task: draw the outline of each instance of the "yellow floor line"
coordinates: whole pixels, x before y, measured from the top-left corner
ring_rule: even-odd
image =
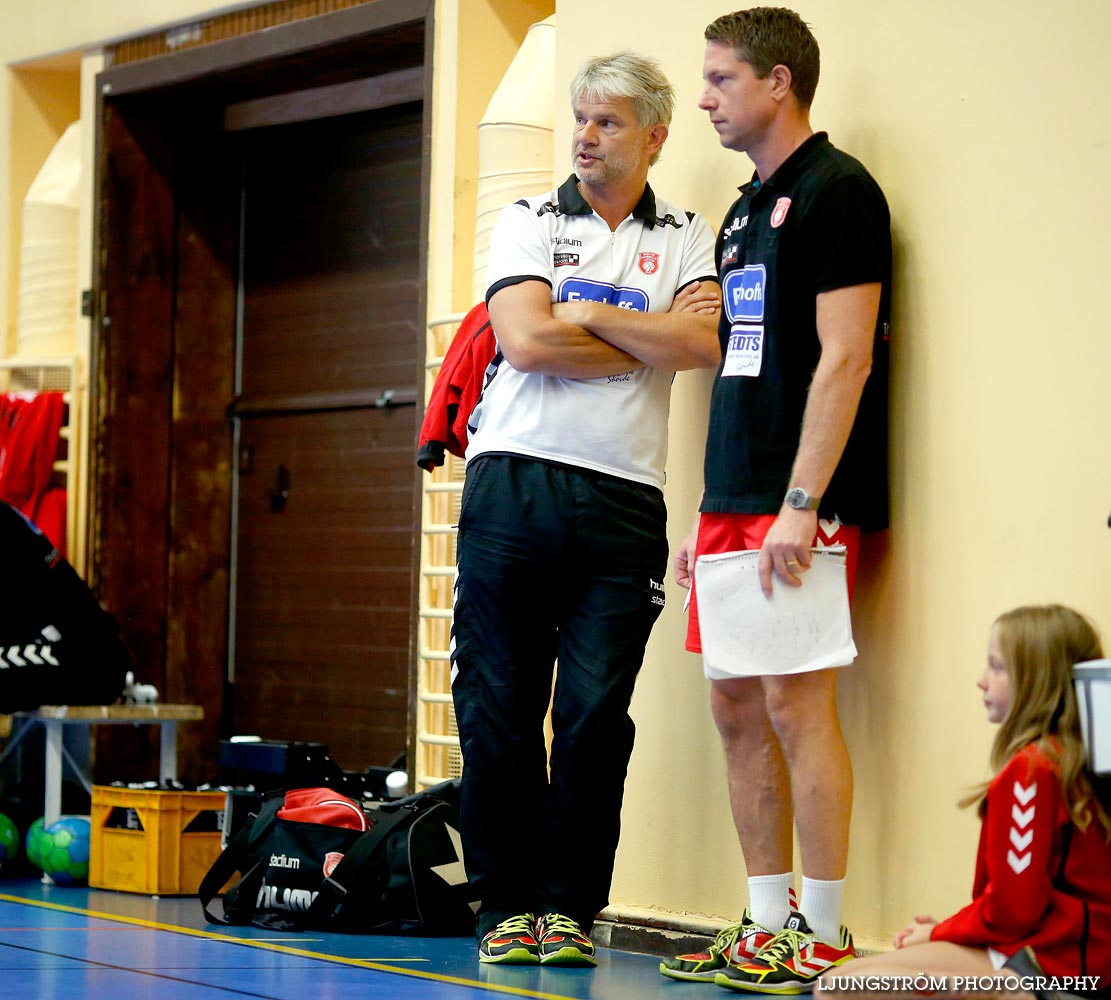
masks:
[[[544,1000],[576,1000],[561,995],[411,969],[399,968],[371,960],[350,958],[273,943],[267,940],[243,938],[121,915],[90,910],[46,901],[36,900],[0,893],[0,900],[13,903],[123,923],[144,928],[164,931],[239,945],[244,945],[298,957],[317,959],[410,977],[477,988],[493,992]],[[400,959],[396,961],[413,961],[413,959]]]

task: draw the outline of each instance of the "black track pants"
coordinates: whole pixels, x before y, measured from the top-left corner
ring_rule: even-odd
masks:
[[[667,554],[664,502],[658,489],[582,470],[511,456],[484,456],[469,465],[459,523],[452,689],[463,753],[462,814],[465,861],[475,892],[483,901],[479,914],[479,938],[509,914],[558,912],[576,919],[586,930],[607,902],[619,832],[623,787],[635,733],[628,709],[650,631],[662,610]],[[543,728],[557,658],[549,782]]]

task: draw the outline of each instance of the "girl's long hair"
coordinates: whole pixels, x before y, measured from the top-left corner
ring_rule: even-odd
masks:
[[[1033,743],[1043,755],[1057,764],[1063,797],[1072,821],[1083,832],[1094,819],[1111,843],[1111,817],[1108,810],[1107,782],[1101,782],[1088,769],[1073,679],[1073,664],[1104,657],[1096,628],[1084,616],[1062,605],[1023,606],[1001,615],[995,622],[996,634],[1013,689],[1010,709],[1000,725],[992,746],[990,762],[993,773],[998,773],[1016,753]],[[960,805],[983,805],[990,780],[973,791]]]

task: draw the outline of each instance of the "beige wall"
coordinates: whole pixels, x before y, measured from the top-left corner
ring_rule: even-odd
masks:
[[[20,137],[18,143],[13,143],[13,154],[10,164],[10,182],[7,208],[13,246],[19,246],[23,199],[48,154],[67,127],[79,117],[79,86],[76,72],[65,69],[34,70],[22,69],[10,73],[10,110],[12,135]],[[8,301],[6,324],[11,351],[15,349],[15,333],[18,317],[18,254],[13,253],[8,260],[7,276],[8,286],[14,290]],[[5,346],[0,338],[0,349]]]
[[[822,45],[824,69],[814,109],[814,124],[868,164],[887,192],[894,216],[897,279],[893,339],[893,530],[868,546],[855,612],[861,659],[842,676],[843,715],[858,774],[846,919],[865,941],[890,933],[913,912],[948,913],[968,895],[977,824],[953,805],[962,788],[982,778],[990,736],[974,685],[992,616],[1019,602],[1061,600],[1088,612],[1111,634],[1111,464],[1105,435],[1111,424],[1111,339],[1103,333],[1103,253],[1111,222],[1108,84],[1100,44],[1111,32],[1111,7],[1100,0],[1062,0],[1049,16],[1031,1],[796,0]],[[698,660],[682,650],[681,596],[675,587],[652,642],[633,710],[640,731],[629,778],[613,901],[618,908],[735,918],[744,903],[743,871],[724,796],[722,763]],[[659,56],[678,90],[680,106],[654,185],[717,222],[751,168],[743,157],[721,150],[697,105],[704,25],[726,8],[700,0],[677,7],[668,0],[559,0],[558,95],[583,57],[626,46]],[[0,11],[0,57],[8,65],[224,8],[189,0],[126,4],[118,0],[42,0]],[[668,495],[673,546],[688,525],[699,484],[708,378],[680,375],[675,389]],[[14,157],[24,136],[12,134],[12,74],[0,76],[0,318],[9,315]],[[433,232],[451,235],[455,176],[441,161],[455,134],[437,127]],[[440,0],[440,25],[457,25],[468,1]],[[557,118],[557,164],[567,164],[568,121]],[[468,57],[438,51],[437,62],[457,78]],[[443,309],[462,305],[448,294]]]

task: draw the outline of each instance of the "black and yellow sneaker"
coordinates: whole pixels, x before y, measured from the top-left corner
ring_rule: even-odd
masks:
[[[544,965],[596,966],[595,947],[577,922],[566,916],[556,913],[549,913],[540,917],[536,922],[536,936],[539,942],[539,962]]]
[[[839,941],[834,945],[817,938],[800,913],[792,912],[784,929],[762,948],[755,958],[736,966],[730,965],[715,974],[714,981],[716,985],[737,991],[770,994],[799,994],[813,991],[820,976],[829,969],[856,957],[850,932],[843,925],[840,930]]]
[[[522,914],[508,918],[500,923],[482,938],[479,947],[479,961],[483,963],[496,963],[520,965],[534,965],[540,962],[540,950],[534,927],[534,918],[532,914]]]
[[[759,950],[774,938],[775,933],[751,919],[746,908],[740,923],[726,927],[718,933],[706,951],[680,955],[675,958],[660,963],[659,970],[666,977],[678,980],[714,983],[715,975],[730,965],[739,965],[755,957]]]

